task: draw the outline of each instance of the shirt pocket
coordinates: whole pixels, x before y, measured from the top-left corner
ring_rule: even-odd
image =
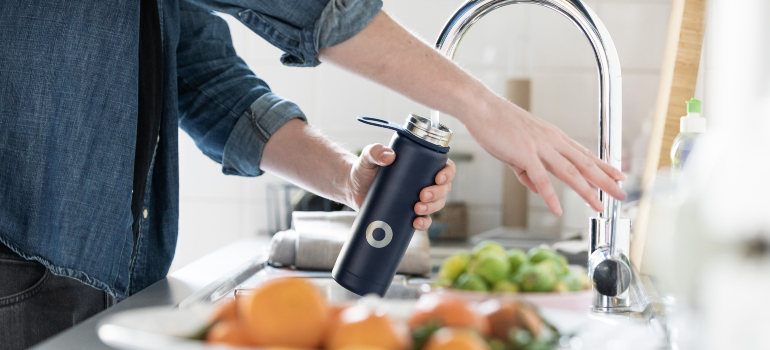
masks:
[[[246,9],[238,13],[239,20],[253,31],[272,44],[300,61],[307,61],[301,50],[301,29],[274,17],[256,12],[250,9]]]

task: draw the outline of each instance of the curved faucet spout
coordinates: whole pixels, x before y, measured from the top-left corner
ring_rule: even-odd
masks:
[[[622,105],[622,85],[620,64],[615,47],[606,29],[595,13],[580,0],[468,0],[456,11],[443,28],[435,46],[439,51],[451,59],[454,55],[461,40],[472,25],[489,12],[507,5],[522,3],[528,3],[543,6],[554,10],[571,20],[583,33],[589,41],[595,54],[598,67],[600,92],[599,97],[600,108],[599,119],[599,158],[616,168],[621,169]],[[618,259],[619,263],[627,264],[625,257],[628,251],[630,224],[627,220],[619,219],[619,202],[600,189],[599,196],[603,204],[603,210],[597,218],[591,218],[591,246],[589,250],[589,256],[596,260],[593,265],[597,265],[602,259]],[[597,300],[596,305],[623,306],[623,300],[616,300],[627,287],[613,288],[619,293],[604,293],[604,297],[612,297],[613,300]],[[591,254],[598,250],[606,250],[605,254]],[[588,263],[591,270],[592,263]]]
[[[599,158],[617,168],[621,168],[622,106],[622,82],[620,65],[616,50],[608,32],[594,12],[579,0],[469,0],[460,7],[445,25],[434,47],[448,57],[453,58],[460,42],[470,27],[486,14],[507,5],[522,3],[529,3],[546,7],[555,10],[569,19],[583,32],[591,44],[596,57],[599,72],[600,102],[599,129]],[[612,218],[613,214],[614,200],[600,190],[600,197],[605,207],[600,217]]]

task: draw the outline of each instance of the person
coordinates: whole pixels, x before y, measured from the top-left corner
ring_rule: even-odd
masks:
[[[543,197],[555,215],[562,212],[548,176],[549,171],[574,189],[596,210],[601,210],[594,185],[620,200],[626,196],[616,182],[625,177],[554,127],[501,98],[414,36],[381,11],[382,0],[300,0],[269,2],[253,0],[126,0],[109,2],[68,1],[64,2],[7,1],[0,4],[0,277],[0,349],[25,348],[96,313],[164,278],[173,259],[178,227],[178,128],[188,133],[204,154],[222,165],[223,174],[251,177],[271,171],[309,190],[358,209],[379,166],[391,164],[398,155],[382,145],[370,145],[358,159],[316,131],[296,104],[273,93],[235,54],[226,23],[211,11],[232,15],[284,53],[280,61],[289,66],[316,66],[322,62],[342,67],[460,120],[484,149],[515,170],[522,183]],[[450,161],[436,177],[436,185],[422,190],[414,227],[426,230],[431,221],[428,215],[442,208],[456,169]]]

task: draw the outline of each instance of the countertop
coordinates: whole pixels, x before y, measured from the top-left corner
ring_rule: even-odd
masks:
[[[269,244],[270,237],[259,237],[246,239],[230,244],[211,253],[178,270],[160,281],[106,310],[34,347],[33,349],[113,349],[100,341],[96,332],[98,323],[107,316],[126,310],[153,306],[176,305],[229,272],[250,262],[263,257]]]
[[[114,349],[100,341],[97,334],[97,326],[101,320],[113,314],[127,310],[155,306],[172,306],[200,301],[212,295],[216,295],[220,289],[229,291],[237,285],[230,285],[233,281],[227,279],[237,273],[244,274],[244,272],[254,268],[254,264],[264,262],[271,238],[266,236],[245,239],[223,247],[201,258],[173,273],[157,283],[70,329],[40,344],[32,349]],[[520,248],[527,249],[545,242],[541,240],[523,239],[523,237],[514,237],[509,243],[497,236],[491,237],[480,235],[468,241],[460,242],[431,242],[431,261],[435,270],[444,258],[459,249],[468,249],[479,240],[486,239],[501,240],[509,248]],[[585,253],[570,257],[576,260],[585,259]],[[574,261],[570,263],[586,264],[582,261]]]

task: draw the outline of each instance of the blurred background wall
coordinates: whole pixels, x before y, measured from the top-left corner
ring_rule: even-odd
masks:
[[[458,49],[455,61],[499,94],[506,95],[506,83],[511,79],[531,80],[531,111],[537,116],[554,124],[591,150],[597,148],[598,112],[598,78],[595,60],[588,42],[570,22],[551,10],[531,5],[512,5],[491,13],[470,30]],[[387,143],[392,132],[355,122],[355,116],[364,115],[384,118],[400,122],[410,113],[429,114],[428,109],[378,85],[325,64],[315,68],[293,68],[281,66],[278,59],[281,53],[233,19],[225,16],[230,25],[236,50],[256,74],[266,80],[275,92],[298,103],[309,118],[309,122],[353,152],[371,143]],[[268,228],[266,186],[285,182],[270,173],[255,179],[222,175],[220,166],[203,155],[186,134],[180,132],[180,222],[178,247],[172,271],[215,249],[242,238],[266,234]],[[655,100],[671,4],[671,0],[585,0],[586,4],[598,14],[611,34],[621,60],[623,75],[623,135],[624,171],[634,174],[641,171]],[[468,229],[472,235],[501,226],[502,217],[503,165],[483,151],[470,136],[462,124],[450,117],[444,115],[442,121],[454,131],[452,150],[473,154],[473,161],[461,166],[451,199],[464,201],[468,208]],[[431,45],[448,18],[463,1],[457,0],[385,0],[384,10]],[[552,216],[539,196],[529,195],[528,200],[527,229],[533,235],[556,238],[561,232],[562,219]],[[568,196],[568,188],[556,181],[557,193]]]

